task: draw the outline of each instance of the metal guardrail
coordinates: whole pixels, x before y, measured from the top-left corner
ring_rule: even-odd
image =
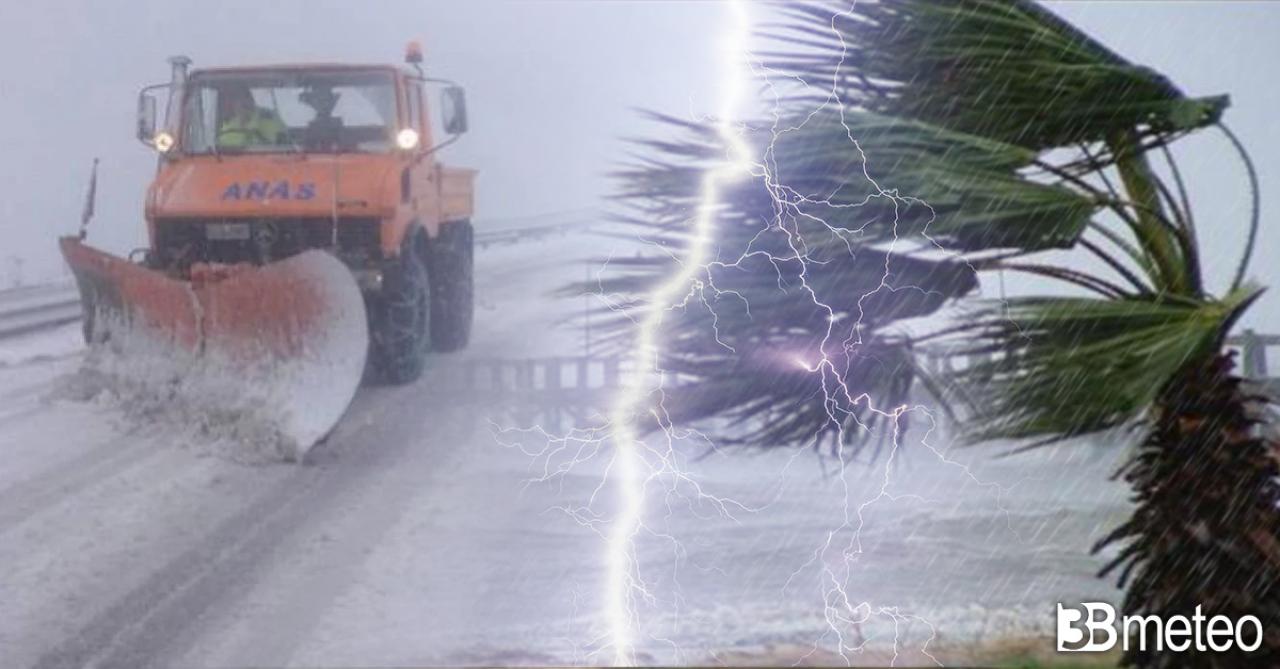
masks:
[[[620,357],[569,356],[513,359],[473,359],[451,369],[452,378],[444,377],[447,382],[436,386],[448,394],[460,390],[483,393],[486,398],[497,398],[535,393],[551,396],[573,397],[579,395],[592,396],[595,391],[618,388],[624,376],[630,372],[627,366]]]
[[[1280,398],[1280,375],[1270,369],[1268,351],[1273,347],[1280,348],[1280,334],[1263,334],[1247,329],[1238,334],[1229,336],[1226,341],[1226,346],[1239,352],[1236,360],[1238,374]],[[982,354],[954,355],[941,347],[924,351],[926,365],[935,373],[944,372],[980,363],[993,358],[996,354],[988,353]]]
[[[1258,334],[1249,328],[1240,333],[1227,339],[1227,346],[1236,349],[1241,353],[1238,359],[1240,370],[1244,377],[1257,383],[1275,397],[1280,397],[1280,376],[1269,370],[1268,359],[1268,348],[1280,346],[1280,335]]]
[[[0,291],[0,338],[13,337],[78,321],[82,318],[77,290],[73,282],[68,280],[60,283],[17,288]],[[544,238],[548,236],[584,230],[589,227],[589,223],[578,221],[526,226],[479,232],[475,236],[476,246],[481,249],[496,245],[515,244]]]
[[[513,359],[474,359],[442,371],[441,382],[432,384],[436,397],[443,402],[465,404],[472,403],[503,414],[521,427],[539,425],[553,433],[559,433],[565,425],[586,425],[599,418],[598,412],[634,370],[629,361],[615,356],[578,356]],[[1247,330],[1228,339],[1227,345],[1240,351],[1238,360],[1242,374],[1259,388],[1276,397],[1280,397],[1280,377],[1272,376],[1267,367],[1267,347],[1280,347],[1280,335],[1263,335]],[[959,361],[941,351],[926,351],[927,363],[939,370],[945,365],[972,364],[980,361],[981,355]]]
[[[538,426],[555,435],[568,428],[598,423],[607,403],[631,372],[628,362],[616,356],[564,356],[520,359],[478,358],[428,371],[433,381],[424,392],[434,402],[454,406],[469,406],[504,424],[524,428]]]
[[[13,289],[0,292],[0,338],[16,336],[79,321],[82,315],[78,293],[74,283],[67,282]]]
[[[533,226],[524,226],[479,232],[475,236],[475,244],[482,249],[492,245],[511,244],[542,238],[555,234],[567,234],[573,231],[581,231],[589,228],[589,224],[578,222],[567,222]]]

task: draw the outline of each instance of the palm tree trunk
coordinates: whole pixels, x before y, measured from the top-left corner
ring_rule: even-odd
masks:
[[[1257,616],[1266,635],[1255,652],[1197,652],[1194,644],[1188,653],[1156,653],[1151,638],[1144,653],[1132,642],[1123,662],[1130,667],[1280,667],[1280,486],[1276,442],[1260,434],[1258,413],[1265,404],[1242,388],[1241,379],[1233,374],[1233,354],[1222,354],[1190,364],[1162,390],[1153,414],[1150,431],[1140,448],[1118,473],[1133,486],[1136,509],[1131,519],[1096,544],[1094,553],[1111,544],[1122,545],[1121,553],[1102,570],[1100,577],[1119,570],[1119,586],[1128,588],[1123,607],[1126,615],[1192,616],[1199,604],[1205,617],[1223,615],[1235,621],[1247,615]],[[1248,626],[1244,641],[1252,644],[1252,628]]]

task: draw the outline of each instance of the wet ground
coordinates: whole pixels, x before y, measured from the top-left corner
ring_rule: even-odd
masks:
[[[484,250],[478,257],[478,307],[473,344],[465,353],[437,356],[421,382],[402,388],[363,388],[336,432],[300,465],[240,461],[227,455],[237,447],[157,416],[153,422],[128,421],[109,400],[74,401],[63,392],[80,362],[74,327],[4,346],[22,350],[0,366],[0,564],[7,614],[0,617],[0,642],[7,666],[348,666],[483,663],[608,663],[603,610],[606,555],[600,532],[615,507],[605,476],[608,448],[549,478],[544,467],[566,461],[499,399],[462,388],[439,388],[476,360],[581,355],[581,332],[558,325],[583,302],[551,299],[548,292],[585,274],[581,259],[607,243],[574,235]],[[703,662],[719,653],[778,645],[822,650],[815,661],[842,647],[851,659],[892,658],[895,637],[904,660],[927,661],[927,647],[1049,632],[1055,603],[1116,594],[1092,575],[1102,562],[1086,549],[1125,514],[1124,488],[1107,480],[1119,452],[1087,443],[1009,458],[993,458],[998,449],[953,449],[942,431],[907,436],[898,450],[870,463],[822,461],[812,451],[708,454],[701,443],[676,443],[683,478],[657,477],[648,490],[644,529],[635,542],[645,594],[636,598],[638,654],[654,662]]]

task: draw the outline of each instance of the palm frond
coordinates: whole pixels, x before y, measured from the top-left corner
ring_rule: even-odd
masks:
[[[668,317],[662,368],[672,375],[670,411],[677,422],[692,422],[720,416],[738,425],[729,442],[762,445],[827,441],[846,445],[889,434],[876,428],[897,405],[908,404],[916,373],[911,339],[886,327],[901,320],[932,314],[950,300],[977,288],[974,272],[961,262],[929,260],[864,248],[851,252],[845,245],[830,241],[807,247],[804,262],[780,249],[752,253],[732,264],[711,266],[700,298]],[[783,233],[765,233],[781,246]]]
[[[1018,171],[1035,163],[1035,153],[1023,148],[914,121],[891,119],[872,113],[828,111],[810,116],[787,130],[758,124],[749,127],[748,137],[758,149],[769,177],[766,184],[746,183],[728,193],[723,218],[756,217],[758,221],[790,214],[814,225],[857,234],[863,244],[914,237],[957,252],[1005,248],[1026,252],[1071,246],[1079,239],[1099,205],[1092,199],[1065,187],[1032,181]],[[682,139],[641,142],[656,155],[617,173],[623,185],[618,195],[643,210],[646,220],[667,216],[684,221],[701,200],[701,165],[723,155],[724,149],[713,134],[661,116],[660,121],[687,130]]]
[[[661,367],[671,376],[664,392],[672,421],[686,423],[717,417],[739,424],[731,441],[761,445],[862,437],[887,418],[882,409],[906,403],[916,372],[910,338],[889,329],[903,320],[927,316],[978,288],[975,270],[961,259],[941,257],[934,245],[908,242],[893,246],[895,215],[905,238],[910,224],[922,229],[936,214],[897,195],[881,194],[859,207],[842,207],[838,195],[823,202],[780,187],[775,179],[755,178],[723,185],[714,218],[714,261],[697,273],[698,280],[681,307],[665,313]],[[689,221],[701,204],[701,176],[725,154],[714,133],[688,123],[660,119],[682,131],[679,139],[646,142],[647,158],[617,172],[626,221],[650,250],[637,257],[613,258],[601,280],[571,286],[566,293],[599,292],[609,301],[594,321],[607,339],[603,346],[626,350],[634,310],[656,307],[644,301],[653,287],[674,273],[689,244]],[[820,148],[836,133],[848,133],[840,124],[815,120],[812,128],[803,128],[772,145],[779,161],[769,169],[786,170],[788,183],[870,183],[861,164]],[[932,147],[989,170],[1027,162],[1026,151],[1006,146],[1004,155],[986,148],[987,140],[952,141],[910,123],[899,126],[871,116],[857,120],[873,144],[915,141],[899,150],[900,155]],[[765,153],[773,132],[757,125],[754,135]],[[944,206],[946,212],[961,211],[972,203],[959,196]],[[801,145],[814,150],[801,160],[790,160]],[[923,187],[927,177],[920,176],[911,187]],[[961,236],[944,230],[946,240]]]
[[[809,117],[800,127],[781,133],[772,142],[774,178],[799,209],[839,227],[866,231],[883,240],[922,235],[943,247],[960,252],[1012,247],[1026,252],[1071,246],[1078,240],[1098,206],[1093,200],[1065,187],[1033,182],[1017,171],[1034,163],[1035,153],[1013,145],[951,131],[924,123],[890,118],[863,112],[828,112]]]
[[[1038,150],[1104,140],[1110,132],[1142,127],[1144,137],[1158,139],[1215,122],[1227,104],[1225,96],[1190,99],[1165,77],[1146,67],[1134,65],[1031,0],[965,0],[946,2],[931,0],[860,0],[797,3],[781,9],[790,20],[769,32],[784,45],[782,52],[765,56],[765,64],[774,71],[802,78],[812,87],[795,100],[811,107],[832,92],[844,103],[886,115],[916,119],[947,128]]]
[[[969,440],[1040,438],[1052,441],[1117,427],[1132,421],[1151,406],[1161,389],[1190,362],[1212,355],[1222,347],[1223,336],[1237,314],[1258,292],[1241,290],[1222,301],[1195,302],[1142,299],[1095,299],[1052,297],[1022,298],[984,306],[970,324],[955,331],[964,344],[953,350],[957,355],[978,357],[951,377],[952,387],[961,389],[970,413],[964,425]]]

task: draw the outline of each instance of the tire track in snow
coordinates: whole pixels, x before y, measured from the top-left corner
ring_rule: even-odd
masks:
[[[6,391],[0,394],[0,404],[8,405],[12,400],[28,400],[32,394],[41,389],[48,389],[52,387],[52,380],[45,379],[40,381],[32,383],[26,383]],[[43,395],[46,393],[39,393]]]
[[[0,491],[0,533],[4,533],[70,497],[81,493],[89,488],[106,482],[159,452],[154,446],[134,435],[126,435],[111,440],[67,461],[54,464],[48,472],[19,482]]]
[[[11,386],[0,393],[0,426],[48,409],[59,380],[63,375],[57,371],[57,366],[75,356],[64,356],[59,358],[31,361],[16,367],[0,366],[0,382],[8,386],[9,376],[25,369],[35,368],[47,376],[33,381],[27,380]]]
[[[409,448],[441,448],[460,441],[449,434],[459,428],[457,412],[432,410],[420,384],[401,389],[362,388],[333,434],[312,450],[297,472],[242,507],[214,526],[196,544],[155,569],[143,582],[97,613],[72,636],[42,652],[34,666],[39,668],[92,666],[101,668],[171,666],[209,629],[208,620],[240,603],[272,565],[290,566],[291,556],[281,554],[308,524],[325,519],[352,494],[378,484],[378,474],[395,467]],[[298,620],[280,620],[232,652],[275,655],[291,654],[324,613],[310,610],[308,615]],[[534,269],[502,262],[498,271],[477,270],[477,300],[491,290],[509,290],[492,275],[519,276],[526,282],[547,272],[544,268],[563,269],[564,262],[537,262]],[[316,592],[277,605],[281,614],[305,609],[308,603],[322,605],[328,593]],[[504,314],[492,328],[477,327],[477,334],[518,333],[521,325]],[[433,356],[432,366],[463,363],[469,356]],[[344,541],[374,538],[376,528],[366,527]],[[263,647],[255,644],[277,632],[282,636]],[[581,268],[576,266],[566,275],[569,281],[580,276]],[[432,383],[430,368],[423,382]],[[477,326],[485,320],[478,313]]]
[[[292,557],[285,573],[268,576],[266,589],[234,603],[222,602],[220,614],[228,615],[234,626],[245,631],[244,637],[229,647],[231,653],[209,658],[198,645],[191,655],[170,657],[175,665],[206,663],[214,660],[233,666],[284,666],[293,663],[296,650],[303,648],[313,632],[347,590],[357,583],[371,549],[383,543],[386,536],[412,509],[414,513],[439,513],[439,505],[428,501],[425,505],[419,493],[456,474],[466,450],[456,428],[436,437],[443,440],[434,450],[426,443],[428,454],[400,453],[395,466],[380,476],[376,486],[368,486],[353,507],[344,508],[342,517],[331,516],[333,525],[325,524],[323,544],[315,544],[316,532],[299,533],[287,550]],[[226,631],[213,628],[201,630],[201,639],[214,639]],[[238,610],[245,603],[257,605],[253,611]],[[271,620],[271,626],[253,625],[252,621]]]
[[[42,655],[34,666],[38,669],[91,666],[103,669],[167,666],[163,658],[177,655],[199,635],[202,622],[214,607],[236,601],[254,586],[256,569],[269,563],[276,551],[309,522],[327,517],[349,492],[357,491],[378,473],[390,470],[408,448],[457,441],[453,435],[462,427],[456,411],[423,409],[420,386],[400,388],[392,410],[381,411],[377,421],[367,416],[363,425],[319,448],[329,453],[314,453],[313,464],[300,466],[297,473],[212,529],[200,542],[176,557],[111,606],[102,611],[68,641]],[[430,381],[430,369],[423,380]]]
[[[24,406],[13,408],[0,412],[0,426],[2,426],[25,419],[38,414],[45,410],[44,406],[36,405]]]

